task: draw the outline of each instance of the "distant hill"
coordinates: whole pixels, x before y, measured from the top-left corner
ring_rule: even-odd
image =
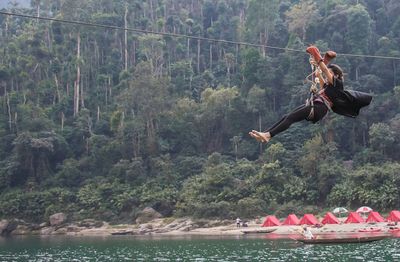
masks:
[[[30,0],[1,0],[0,3],[0,8],[6,8],[10,6],[9,3],[13,2],[14,3],[18,3],[19,7],[30,7]]]

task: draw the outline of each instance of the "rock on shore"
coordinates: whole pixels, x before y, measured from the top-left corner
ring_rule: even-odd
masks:
[[[60,213],[51,216],[50,222],[46,222],[39,224],[28,223],[22,220],[0,220],[0,233],[2,236],[15,235],[122,235],[126,234],[133,235],[163,235],[167,234],[171,235],[190,234],[210,235],[223,234],[241,234],[240,230],[236,228],[234,221],[228,220],[193,220],[190,218],[155,218],[149,219],[149,213],[145,214],[146,219],[138,221],[147,221],[142,223],[128,224],[111,225],[106,222],[90,219],[74,222],[67,222],[65,214]],[[150,217],[154,215],[153,211],[148,211],[152,214]]]

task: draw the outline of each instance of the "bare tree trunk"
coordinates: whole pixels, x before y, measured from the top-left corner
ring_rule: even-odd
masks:
[[[86,153],[88,156],[90,148],[89,142],[89,138],[84,137],[84,138],[86,142]]]
[[[5,37],[9,36],[8,35],[9,22],[10,16],[6,16],[5,23]]]
[[[18,135],[18,126],[17,122],[18,118],[18,114],[16,111],[14,114],[14,120],[15,130]]]
[[[127,32],[126,28],[128,27],[127,19],[128,11],[128,5],[126,1],[125,6],[124,24],[125,29],[124,31],[124,35],[125,55],[125,70],[129,69],[128,68],[128,53],[127,36]]]
[[[131,64],[136,65],[136,41],[133,41],[133,52],[132,50],[133,56],[133,62],[132,60],[133,63]]]
[[[52,39],[50,33],[50,31],[47,27],[46,31],[47,45],[48,50],[51,50],[52,48]]]
[[[187,38],[187,59],[190,59],[190,38]]]
[[[56,73],[54,76],[56,88],[57,100],[59,102],[61,101],[61,97],[59,87],[59,83]]]
[[[197,73],[200,73],[200,57],[201,49],[200,40],[198,40],[197,43]]]
[[[396,87],[397,82],[396,79],[397,81],[396,76],[396,62],[397,61],[393,60],[393,87]]]
[[[155,21],[154,17],[154,13],[153,2],[152,0],[149,0],[150,12],[151,21],[153,22]]]
[[[94,42],[94,48],[93,46],[94,54],[94,59],[96,63],[96,66],[99,67],[100,61],[99,49],[96,39]]]
[[[266,45],[267,47],[269,40],[269,28],[267,27],[265,27],[264,34],[265,34],[264,37],[264,47],[263,49],[264,51],[263,52],[265,58],[267,53],[267,49]]]
[[[112,95],[111,81],[111,77],[109,75],[108,79],[108,83],[109,95],[108,96],[110,101],[111,101]]]
[[[107,84],[104,88],[105,93],[104,91],[105,99],[105,104],[107,107],[108,103],[108,86]]]
[[[78,116],[77,115],[79,111],[80,93],[80,39],[80,34],[78,31],[77,38],[77,74],[75,83],[74,88],[74,108],[73,113],[74,111],[74,116]]]
[[[9,96],[7,90],[6,93],[6,100],[8,115],[9,121],[8,119],[9,125],[9,130],[12,131],[12,119],[11,112],[10,101]]]
[[[37,17],[36,21],[38,25],[39,24],[40,10],[40,0],[38,0],[37,2],[36,11],[38,19]]]
[[[81,108],[85,108],[84,97],[85,99],[84,94],[84,87],[83,89],[84,85],[82,84],[86,81],[83,80],[81,85],[80,86],[80,98]],[[85,86],[88,86],[88,84],[86,83],[87,85]]]
[[[213,61],[212,63],[213,58],[212,51],[212,45],[210,42],[209,55],[209,60],[210,58],[209,63],[210,70],[212,70],[212,65]]]
[[[100,106],[98,106],[97,109],[97,123],[100,119]]]
[[[65,129],[64,128],[65,117],[64,112],[61,112],[61,130]]]
[[[357,66],[356,69],[356,81],[360,80],[359,79],[359,66]]]
[[[122,129],[124,127],[125,113],[126,112],[122,112],[122,114],[119,128]]]
[[[239,49],[241,47],[238,45],[236,45],[235,56],[235,66],[239,65],[238,64]]]

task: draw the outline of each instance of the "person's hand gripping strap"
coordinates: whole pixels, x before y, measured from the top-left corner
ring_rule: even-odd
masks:
[[[323,61],[327,66],[329,64],[332,59],[336,58],[337,55],[336,52],[332,51],[328,51],[324,54]]]
[[[319,64],[322,60],[323,62],[323,59],[318,48],[315,46],[309,46],[306,50],[306,52],[310,54],[313,57],[317,64]]]

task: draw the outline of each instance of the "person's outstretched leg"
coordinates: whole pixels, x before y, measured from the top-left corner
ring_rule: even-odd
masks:
[[[253,129],[249,134],[259,142],[267,142],[274,136],[279,133],[284,131],[289,128],[291,124],[307,119],[310,114],[312,106],[308,105],[303,105],[292,111],[292,112],[285,116],[268,129],[263,132],[259,132]],[[309,120],[314,122],[314,123],[320,120],[327,114],[328,110],[325,104],[317,102],[314,105],[314,112],[312,120],[308,119]]]
[[[257,141],[262,142],[269,142],[270,139],[277,134],[284,131],[289,128],[291,124],[304,120],[308,117],[311,111],[311,106],[307,105],[303,105],[293,110],[290,114],[286,115],[280,120],[273,125],[264,132],[260,132],[253,129],[250,133],[249,131],[250,136],[256,139]]]
[[[309,115],[310,115],[311,109],[312,107],[309,105],[304,105],[297,108],[287,115],[279,124],[275,125],[268,129],[269,132],[271,136],[272,137],[279,133],[280,133],[288,129],[293,123],[298,122],[304,120],[306,120]]]
[[[254,138],[259,142],[269,142],[272,136],[271,135],[269,132],[270,130],[275,128],[281,124],[283,122],[284,122],[289,115],[284,115],[281,119],[272,125],[271,127],[267,129],[263,132],[253,130],[249,132],[249,135]],[[306,105],[301,105],[292,111],[292,112],[296,112],[304,107]]]

